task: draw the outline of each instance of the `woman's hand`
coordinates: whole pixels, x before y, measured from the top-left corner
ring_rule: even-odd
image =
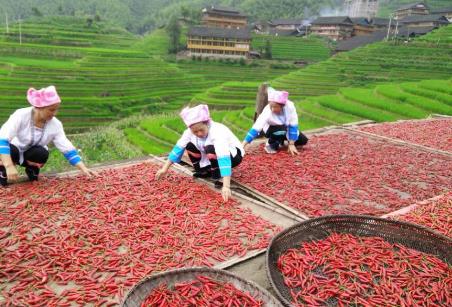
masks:
[[[297,153],[299,153],[294,144],[290,144],[289,142],[288,150],[288,154],[289,152],[292,156],[297,155],[299,154]]]
[[[158,180],[164,175],[167,173],[167,169],[166,169],[163,167],[157,171],[155,175],[155,179]]]
[[[246,153],[247,148],[249,145],[249,143],[245,141],[244,142],[243,140],[242,145]]]
[[[155,175],[155,179],[158,180],[164,175],[167,173],[173,162],[172,162],[169,160],[167,160],[163,166],[157,171]]]
[[[222,192],[221,192],[224,202],[227,202],[231,196],[232,194],[230,188],[231,177],[230,176],[227,176],[223,177],[223,183]]]
[[[231,187],[225,186],[222,187],[222,192],[221,192],[224,202],[227,202],[231,196],[232,194],[230,188]]]
[[[19,178],[19,175],[16,166],[13,164],[6,167],[6,170],[8,181],[12,182],[16,182]]]
[[[98,173],[86,167],[86,165],[82,162],[80,162],[77,164],[76,165],[83,174],[84,175],[89,178],[98,176]]]

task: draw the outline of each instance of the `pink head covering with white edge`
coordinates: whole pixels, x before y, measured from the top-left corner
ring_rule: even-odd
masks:
[[[37,90],[33,88],[30,88],[27,93],[27,99],[29,103],[33,106],[38,108],[47,107],[61,102],[61,100],[54,85],[48,87]]]
[[[270,87],[268,89],[268,101],[271,102],[275,102],[282,105],[285,105],[288,99],[288,97],[289,93],[286,91],[278,91]]]
[[[186,107],[181,111],[180,115],[187,127],[189,127],[193,125],[194,124],[201,122],[209,121],[211,120],[209,112],[208,106],[204,104],[202,104],[192,108]]]

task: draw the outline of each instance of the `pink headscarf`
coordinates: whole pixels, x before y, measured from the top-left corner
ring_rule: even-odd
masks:
[[[43,88],[39,90],[33,89],[35,88],[30,88],[27,93],[27,99],[30,104],[35,107],[40,108],[50,106],[61,102],[61,100],[56,90],[55,86],[48,86],[50,87]]]
[[[285,91],[278,91],[270,87],[268,89],[268,101],[271,102],[275,102],[279,104],[285,105],[288,99],[288,97],[289,93]]]
[[[180,115],[187,127],[189,127],[194,124],[201,122],[207,121],[211,121],[210,120],[209,110],[207,105],[202,104],[192,108],[186,107],[181,111]]]

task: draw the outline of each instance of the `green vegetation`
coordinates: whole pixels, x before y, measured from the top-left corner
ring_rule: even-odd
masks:
[[[38,1],[28,0],[18,0],[14,1],[0,0],[0,16],[7,12],[11,20],[16,19],[18,15],[25,19],[35,16],[55,16],[59,15],[83,17],[88,25],[98,20],[111,20],[116,24],[132,32],[142,34],[159,27],[166,25],[171,16],[176,15],[195,22],[199,21],[201,9],[212,4],[233,7],[243,10],[245,14],[249,15],[251,20],[294,17],[299,18],[307,12],[312,15],[318,14],[321,8],[334,6],[338,1],[328,0],[286,0],[282,1],[266,0],[249,0],[245,1],[227,0],[101,0],[74,1],[70,0],[42,0]]]
[[[26,90],[30,87],[40,88],[52,84],[56,86],[63,100],[63,106],[58,116],[63,122],[69,133],[78,132],[110,122],[119,118],[137,113],[159,113],[176,110],[191,100],[195,94],[200,93],[227,80],[262,81],[274,78],[294,70],[294,68],[273,68],[266,64],[260,65],[226,62],[189,62],[174,64],[163,61],[158,55],[166,54],[168,47],[167,34],[159,31],[149,37],[141,39],[125,31],[103,22],[93,22],[89,27],[82,18],[53,17],[44,20],[40,19],[22,24],[22,44],[20,44],[18,23],[11,25],[9,34],[0,34],[0,89],[3,93],[0,97],[0,122],[4,122],[15,109],[27,106],[25,96]]]
[[[306,38],[302,37],[285,36],[259,35],[254,34],[252,42],[252,50],[265,51],[266,42],[269,41],[271,44],[272,59],[289,60],[303,60],[311,62],[316,62],[325,60],[329,58],[331,51],[326,40],[315,37],[310,37]]]
[[[402,6],[407,4],[416,3],[416,1],[410,0],[381,0],[379,4],[379,7],[378,16],[383,17],[387,17],[397,9]],[[432,9],[440,8],[445,7],[450,7],[450,0],[423,0],[424,4],[425,3]]]
[[[440,100],[448,97],[452,86],[452,79],[448,80],[426,80],[419,82],[406,82],[398,84],[383,84],[371,89],[351,88],[342,88],[334,95],[328,95],[308,98],[295,103],[299,117],[299,126],[301,130],[306,130],[369,119],[379,122],[403,119],[427,117],[430,113],[438,113],[452,115],[452,100],[447,104]],[[178,115],[174,114],[143,116],[126,118],[105,128],[98,129],[92,132],[71,137],[77,147],[81,148],[81,153],[85,160],[91,163],[135,157],[145,154],[165,154],[169,152],[176,141],[186,128]],[[229,104],[228,110],[212,110],[213,120],[226,124],[240,139],[245,136],[248,129],[252,126],[254,114],[254,106],[233,109]],[[67,169],[70,167],[61,155],[53,149],[51,163],[46,169],[51,170]],[[258,83],[231,83],[228,90],[243,91],[255,96]],[[216,104],[209,102],[211,106]]]
[[[203,78],[213,86],[229,81],[267,81],[279,77],[296,70],[295,65],[280,64],[264,61],[254,61],[247,64],[241,63],[240,61],[227,59],[211,60],[204,59],[202,60],[178,60],[175,66],[187,74]]]
[[[450,25],[448,26],[442,27],[433,31],[427,35],[417,38],[418,41],[428,42],[432,44],[436,44],[438,46],[443,46],[447,48],[448,46],[452,45],[452,26]]]
[[[276,79],[271,84],[276,88],[284,89],[289,91],[293,99],[326,94],[334,94],[340,87],[366,87],[378,83],[392,82],[415,81],[426,79],[443,79],[450,78],[450,71],[452,71],[452,49],[422,41],[414,41],[409,43],[387,42],[382,42],[368,45],[349,52],[339,54],[325,61],[312,65]],[[448,35],[443,30],[442,35]],[[430,35],[440,35],[434,33]],[[424,37],[428,39],[428,34]]]
[[[84,162],[88,164],[99,163],[110,161],[129,159],[141,156],[142,154],[138,147],[132,146],[121,130],[112,126],[111,127],[99,128],[84,134],[71,136],[70,138],[74,145],[80,150],[80,154],[83,158]],[[50,157],[48,162],[42,170],[46,172],[55,172],[63,170],[68,170],[72,167],[57,149],[52,147],[50,150]],[[152,152],[156,152],[154,149]],[[146,144],[141,145],[146,146]]]
[[[447,93],[452,86],[452,80],[426,80],[419,82],[409,82],[398,84],[384,84],[372,89],[352,88],[342,88],[334,95],[328,95],[312,97],[295,103],[299,114],[299,123],[302,130],[312,129],[326,126],[359,121],[365,119],[370,119],[378,122],[393,121],[401,119],[424,118],[433,113],[452,115],[452,106],[442,102],[436,95],[448,95]],[[211,106],[229,108],[229,111],[213,111],[214,120],[224,123],[240,138],[244,137],[247,131],[252,125],[252,121],[254,114],[254,100],[258,83],[251,83],[227,82],[220,87],[212,88],[207,92],[196,97],[201,101],[206,102]],[[158,139],[168,151],[185,128],[181,120],[176,116],[165,116],[143,119],[139,126],[148,134],[146,143],[145,137],[141,138],[141,143],[147,146],[154,143],[154,139]],[[420,90],[426,90],[435,93],[431,98],[424,98],[425,91],[418,94],[414,93]],[[152,153],[161,153],[162,146]],[[236,106],[235,101],[239,106],[250,105],[250,107],[242,108]],[[429,90],[425,88],[429,86],[437,88]],[[139,145],[142,150],[147,152],[145,147]]]

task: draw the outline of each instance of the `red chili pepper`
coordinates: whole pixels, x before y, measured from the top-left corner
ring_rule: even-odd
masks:
[[[448,295],[442,296],[442,289],[450,289],[450,278],[452,271],[446,263],[431,255],[407,248],[399,244],[391,244],[378,237],[358,237],[347,234],[332,234],[325,239],[313,242],[303,242],[299,248],[289,249],[279,257],[277,265],[284,278],[284,282],[289,289],[295,305],[327,305],[329,301],[337,300],[337,305],[356,305],[358,301],[362,304],[363,300],[369,305],[404,305],[408,306],[419,305],[426,301],[433,305],[447,305]],[[323,264],[319,266],[313,260],[320,258],[324,259]],[[423,291],[424,295],[413,294],[419,289]],[[408,263],[407,255],[409,259],[410,270],[403,266]],[[423,281],[422,287],[417,286],[416,281]],[[432,295],[426,299],[428,294]]]
[[[95,305],[106,300],[116,305],[123,300],[125,292],[145,276],[155,272],[192,265],[205,265],[210,266],[241,254],[267,246],[271,237],[279,228],[241,208],[237,201],[223,203],[218,193],[188,177],[171,172],[166,180],[156,181],[152,178],[159,166],[151,164],[142,164],[118,170],[107,170],[98,178],[87,180],[79,177],[20,184],[1,190],[0,219],[0,229],[7,229],[7,236],[0,232],[0,269],[6,281],[13,284],[1,293],[7,304],[18,306],[30,305],[30,301],[49,306],[76,302],[82,306],[91,302]],[[63,287],[63,293],[55,292],[53,297],[47,290],[52,290],[54,285]]]

